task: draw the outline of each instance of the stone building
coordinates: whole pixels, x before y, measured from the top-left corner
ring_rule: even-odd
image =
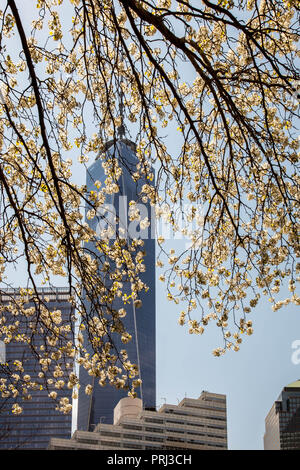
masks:
[[[144,410],[140,398],[122,398],[114,409],[114,425],[98,423],[93,432],[75,431],[71,439],[51,439],[49,450],[56,450],[143,450],[227,450],[227,429],[226,396],[221,394],[211,393],[203,391],[198,399],[185,398],[177,405],[164,404],[158,411]]]

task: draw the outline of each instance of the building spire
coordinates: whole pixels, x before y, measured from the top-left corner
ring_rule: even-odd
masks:
[[[118,125],[117,131],[117,135],[119,139],[123,139],[125,136],[124,116],[124,106],[123,99],[124,95],[123,92],[122,87],[120,87],[121,89],[119,93],[119,111],[121,119],[121,123],[119,127]]]
[[[117,130],[117,137],[122,140],[125,136],[124,116],[124,95],[122,87],[123,82],[123,78],[122,73],[120,77],[119,88],[119,112],[121,119],[121,123]],[[121,58],[123,61],[123,53],[121,50]]]

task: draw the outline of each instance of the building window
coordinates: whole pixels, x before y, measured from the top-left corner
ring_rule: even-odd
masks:
[[[142,436],[140,435],[128,434],[124,434],[124,436],[122,437],[136,440],[142,440]]]
[[[132,449],[142,449],[143,447],[142,445],[132,444],[134,443],[129,443],[125,442],[124,445],[126,447],[128,447]]]
[[[101,431],[101,436],[113,437],[117,437],[116,438],[121,436],[121,434],[120,433]]]
[[[101,441],[101,445],[103,446],[116,447],[120,447],[120,443],[119,442],[111,441]]]
[[[160,428],[146,427],[145,426],[145,431],[152,432],[163,433],[164,431],[164,430]]]
[[[79,443],[90,444],[88,445],[96,444],[98,443],[93,440],[89,439],[79,439],[77,440]]]
[[[167,441],[180,442],[185,442],[185,439],[184,438],[176,437],[167,437]]]
[[[129,425],[123,425],[123,427],[122,425],[123,429],[127,429],[138,430],[142,430],[142,427],[141,426]]]
[[[183,429],[177,429],[171,428],[167,428],[168,433],[169,432],[176,433],[184,434],[185,432],[185,430]]]
[[[163,420],[150,418],[145,418],[145,422],[160,424],[163,424]]]
[[[153,436],[147,436],[146,435],[145,440],[150,441],[163,442],[164,439],[159,437]]]
[[[183,421],[170,420],[166,420],[166,423],[169,423],[182,425],[183,424],[184,426],[185,422]]]

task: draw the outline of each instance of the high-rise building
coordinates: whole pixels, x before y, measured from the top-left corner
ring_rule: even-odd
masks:
[[[40,450],[47,449],[51,437],[69,438],[71,435],[72,413],[64,414],[57,409],[57,403],[48,397],[51,387],[50,384],[47,390],[45,386],[28,390],[31,396],[30,400],[23,400],[20,394],[14,397],[6,396],[5,392],[0,393],[0,449],[23,449]],[[28,297],[26,308],[34,307],[30,317],[23,321],[24,317],[18,314],[18,301],[20,297],[20,289],[1,289],[0,294],[1,311],[0,318],[8,331],[0,337],[0,382],[6,379],[5,371],[9,370],[20,375],[21,380],[26,374],[32,382],[40,382],[38,375],[41,371],[38,353],[39,347],[44,345],[44,341],[47,335],[36,333],[30,344],[22,340],[22,336],[28,336],[37,319],[38,314],[35,309],[35,303]],[[40,299],[49,311],[61,311],[61,325],[66,327],[66,340],[71,339],[72,332],[68,327],[71,323],[71,317],[73,313],[73,308],[69,302],[69,292],[67,288],[58,287],[53,289],[43,288],[38,289]],[[60,365],[62,371],[73,372],[73,362],[71,358],[69,364],[62,360],[58,359],[49,366],[49,370],[56,365]],[[53,388],[57,393],[58,403],[61,397],[67,397],[72,404],[72,390],[65,388],[60,390]],[[12,414],[12,406],[17,402],[23,410],[22,414]],[[19,321],[19,327],[16,333],[11,327],[15,322],[17,317]],[[23,364],[21,370],[15,369],[19,362]],[[57,347],[61,344],[59,339]],[[11,305],[16,309],[11,309]],[[35,350],[30,346],[34,346]]]
[[[119,193],[108,194],[102,212],[90,219],[86,218],[88,224],[101,238],[103,230],[110,229],[109,239],[112,244],[117,236],[125,239],[142,239],[144,243],[141,249],[144,254],[143,262],[146,269],[140,275],[141,280],[147,285],[148,290],[140,293],[139,298],[142,302],[142,306],[138,309],[133,301],[124,303],[123,299],[113,301],[112,307],[117,310],[123,307],[126,311],[126,316],[122,320],[126,331],[132,336],[132,340],[124,346],[117,334],[112,334],[114,345],[119,349],[126,349],[130,361],[138,366],[142,385],[137,390],[138,396],[143,402],[144,408],[156,408],[156,387],[155,294],[155,240],[151,232],[154,228],[150,226],[141,228],[137,223],[129,221],[128,214],[130,202],[135,201],[142,217],[146,216],[151,221],[151,207],[149,203],[141,202],[140,195],[141,187],[150,180],[143,179],[135,180],[132,176],[137,170],[138,161],[135,150],[135,144],[125,138],[107,143],[105,153],[106,159],[97,158],[93,164],[88,168],[86,181],[87,193],[96,192],[96,188],[99,184],[103,187],[108,176],[105,167],[109,160],[111,165],[115,159],[122,171],[119,181]],[[91,377],[84,368],[80,368],[80,385],[78,404],[78,429],[84,431],[91,431],[101,421],[109,424],[113,424],[113,411],[120,399],[128,396],[128,391],[121,389],[117,389],[109,385],[102,387],[98,384],[97,378]],[[123,283],[122,292],[131,298],[131,285],[126,279]],[[95,242],[90,242],[85,245],[89,253],[95,252]],[[89,395],[84,394],[87,383],[93,385],[93,393]],[[90,355],[94,353],[86,337],[85,345]],[[103,276],[103,281],[109,289],[109,276]],[[86,211],[88,214],[89,206]]]
[[[82,449],[95,450],[150,450],[159,452],[161,450],[227,450],[227,429],[226,396],[222,394],[211,393],[204,391],[198,399],[185,398],[177,405],[164,404],[158,411],[143,410],[141,399],[124,398],[118,403],[114,411],[114,424],[108,424],[98,423],[93,432],[82,431],[76,430],[71,439],[51,439],[49,450],[78,450]]]
[[[274,403],[265,420],[264,450],[300,450],[300,379],[284,387],[279,397]]]

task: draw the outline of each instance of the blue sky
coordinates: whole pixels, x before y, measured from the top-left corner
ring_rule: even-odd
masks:
[[[272,311],[268,302],[261,302],[251,315],[255,334],[246,337],[239,352],[229,351],[222,357],[214,357],[211,350],[220,345],[221,340],[216,327],[206,330],[202,336],[193,336],[177,324],[177,313],[169,304],[162,289],[158,287],[157,310],[157,402],[160,406],[166,401],[175,404],[185,396],[197,398],[203,390],[227,394],[228,441],[229,450],[263,449],[264,420],[273,403],[278,397],[283,387],[300,377],[300,360],[297,365],[292,360],[292,355],[296,350],[291,348],[293,342],[300,339],[299,316],[295,306],[284,308],[276,312]]]

